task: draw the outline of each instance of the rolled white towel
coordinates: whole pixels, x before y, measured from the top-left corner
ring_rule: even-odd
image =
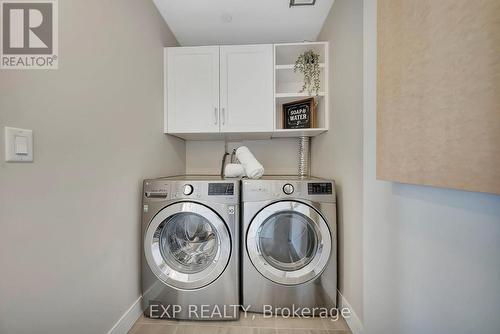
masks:
[[[224,175],[226,177],[233,178],[237,178],[245,176],[245,171],[242,165],[240,164],[230,163],[225,166]]]
[[[261,177],[264,173],[264,167],[260,163],[249,150],[246,146],[240,146],[236,151],[236,157],[243,166],[247,177],[251,179],[257,179]]]

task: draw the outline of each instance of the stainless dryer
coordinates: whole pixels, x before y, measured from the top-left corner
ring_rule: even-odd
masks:
[[[142,249],[142,281],[144,314],[149,317],[206,320],[228,320],[238,318],[239,290],[239,180],[225,180],[218,177],[196,176],[176,177],[145,180],[143,184]]]
[[[336,211],[334,182],[330,180],[316,179],[304,179],[288,176],[282,177],[268,177],[258,180],[242,180],[242,215],[243,219],[242,248],[242,302],[250,311],[262,313],[284,313],[283,309],[299,308],[311,311],[315,308],[326,308],[331,309],[336,306],[337,284],[337,272]]]

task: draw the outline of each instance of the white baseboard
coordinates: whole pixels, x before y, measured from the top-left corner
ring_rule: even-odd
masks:
[[[342,292],[338,291],[338,309],[344,308],[348,308],[350,310],[351,314],[350,318],[345,318],[347,324],[353,334],[362,334],[364,329],[361,321],[349,303],[341,293]]]
[[[140,296],[129,308],[120,318],[108,332],[107,334],[127,334],[128,332],[141,315],[143,311],[142,306],[142,296]]]

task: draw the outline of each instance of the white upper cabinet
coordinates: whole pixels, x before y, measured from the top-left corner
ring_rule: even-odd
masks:
[[[274,107],[273,84],[273,44],[262,45],[220,46],[220,131],[226,133],[259,132],[271,132],[273,128],[273,113]]]
[[[219,46],[203,46],[201,47],[183,47],[167,48],[166,54],[167,62],[166,72],[167,80],[167,110],[165,120],[167,133],[202,133],[219,132]]]
[[[165,87],[166,91],[165,116],[165,132],[186,139],[202,140],[209,139],[261,139],[275,137],[315,136],[328,130],[329,122],[328,75],[328,42],[307,42],[301,43],[183,47],[165,48]],[[303,74],[294,71],[294,65],[297,58],[307,50],[312,50],[319,55],[320,89],[317,93],[302,92]],[[314,98],[315,104],[312,113],[312,127],[295,129],[284,128],[284,105],[290,102],[296,102],[306,98]]]

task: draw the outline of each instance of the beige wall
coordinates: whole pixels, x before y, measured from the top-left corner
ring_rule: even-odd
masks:
[[[362,274],[362,203],[363,187],[362,183],[363,173],[363,120],[362,116],[363,94],[363,0],[336,0],[317,40],[330,41],[330,131],[312,139],[312,175],[335,179],[338,199],[339,275],[339,289],[354,309],[358,316],[362,318],[363,295]]]
[[[163,135],[162,47],[177,44],[151,1],[123,0],[65,0],[59,2],[59,33],[60,57],[59,70],[50,71],[30,70],[26,71],[0,70],[0,269],[0,333],[106,333],[140,295],[140,187],[142,178],[185,172],[185,146],[183,141]],[[4,125],[34,129],[35,147],[35,162],[26,164],[4,163],[3,129]]]
[[[417,334],[424,333],[479,333],[498,334],[500,326],[500,231],[500,196],[469,192],[380,181],[376,179],[376,144],[377,10],[377,0],[365,0],[364,25],[365,32],[364,81],[364,247],[364,326],[366,334],[393,333]]]
[[[228,152],[230,153],[232,147],[237,147],[241,145],[246,145],[256,157],[264,166],[266,175],[277,174],[297,174],[298,170],[298,139],[273,139],[271,140],[259,140],[232,142],[228,142]],[[225,141],[186,141],[186,174],[220,174],[222,158],[225,148]]]

